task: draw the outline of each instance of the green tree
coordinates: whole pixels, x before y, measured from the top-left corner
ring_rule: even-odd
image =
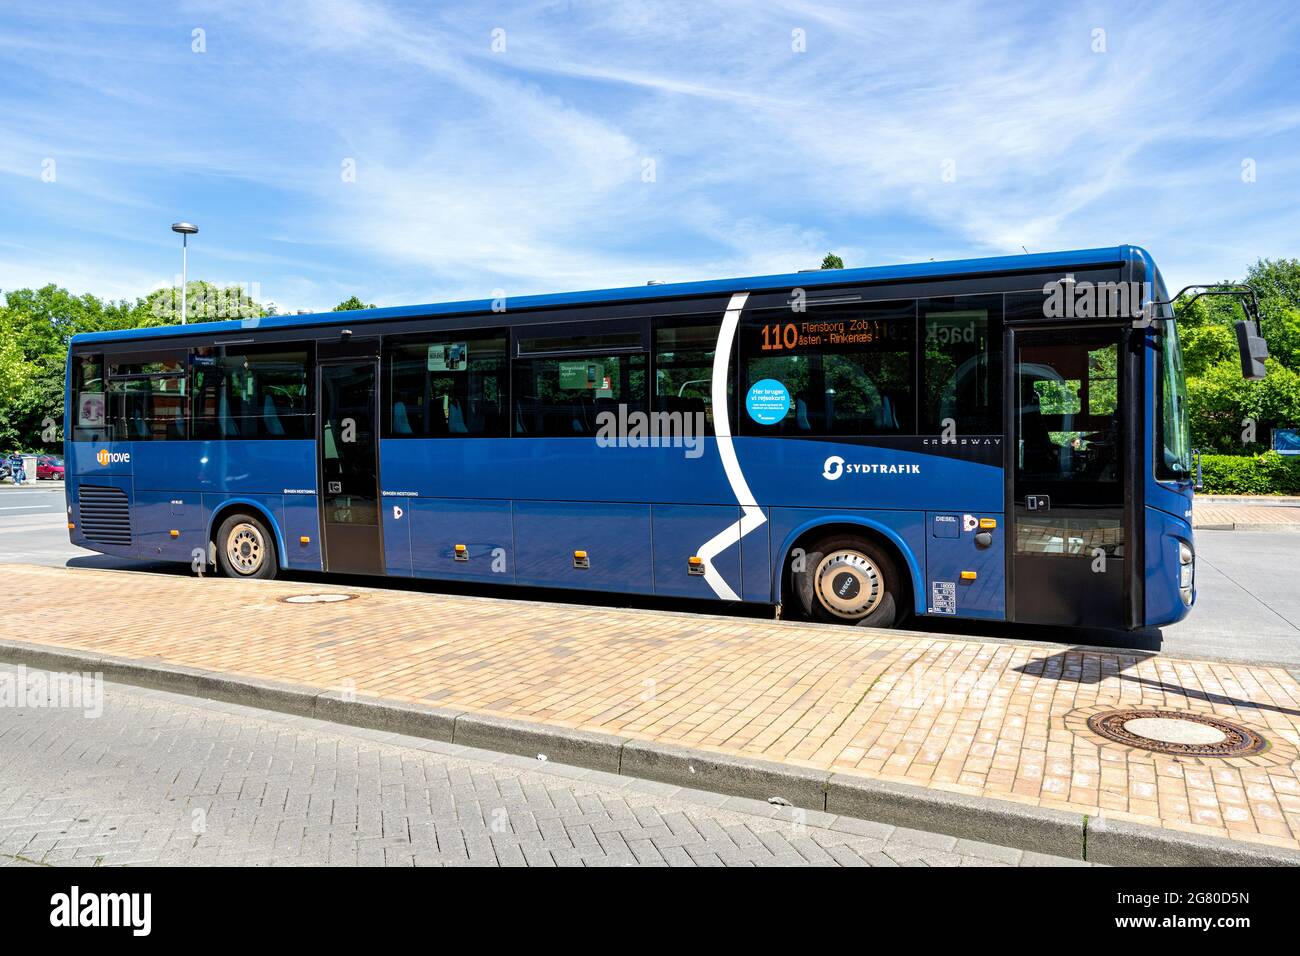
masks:
[[[197,279],[186,285],[186,320],[192,323],[259,317],[268,314],[261,304],[252,299],[242,285],[219,286]],[[140,326],[151,326],[179,324],[181,315],[181,296],[179,287],[157,289],[143,300],[144,315],[140,317]]]
[[[1242,379],[1239,362],[1235,359],[1220,363],[1188,381],[1188,402],[1192,443],[1203,450],[1235,455],[1256,454],[1269,449],[1272,427],[1292,427],[1300,421],[1300,374],[1271,357],[1266,363],[1267,373],[1264,379],[1255,381]]]
[[[1249,269],[1244,281],[1255,289],[1259,297],[1261,325],[1270,350],[1265,379],[1256,382],[1242,379],[1234,325],[1245,316],[1240,302],[1232,298],[1220,296],[1202,298],[1191,304],[1182,301],[1176,308],[1188,382],[1189,413],[1192,443],[1206,451],[1240,456],[1257,454],[1269,449],[1272,428],[1300,425],[1300,261],[1293,259],[1260,259]]]
[[[335,312],[368,309],[377,308],[373,303],[369,304],[364,303],[355,295],[351,296],[337,305],[331,310]]]
[[[1285,367],[1300,370],[1300,259],[1260,259],[1249,269],[1244,281],[1255,289],[1259,297],[1262,329],[1271,354]],[[1176,307],[1188,375],[1201,375],[1218,362],[1227,360],[1236,350],[1234,323],[1245,317],[1241,304],[1233,297],[1215,296],[1200,299],[1189,305],[1184,299]]]
[[[841,269],[845,268],[842,258],[834,253],[828,253],[824,258],[820,267],[822,270],[833,269]]]
[[[31,369],[18,342],[13,320],[7,310],[0,310],[0,441],[11,441],[13,436],[5,434],[3,428],[3,417],[5,410],[9,409],[23,392],[31,376]]]
[[[52,284],[40,288],[7,291],[0,317],[0,372],[6,383],[0,386],[0,446],[18,446],[24,449],[57,448],[62,420],[66,363],[69,340],[77,333],[178,324],[180,315],[180,289],[160,289],[137,301],[103,301],[90,294],[78,296]],[[222,289],[200,280],[188,284],[187,319],[196,322],[263,315],[263,309],[237,285]]]
[[[21,370],[6,371],[6,379],[12,375],[13,383],[0,391],[0,444],[32,449],[39,447],[56,448],[58,441],[46,424],[61,424],[62,416],[65,366],[69,339],[76,333],[133,326],[139,305],[125,302],[103,302],[93,295],[76,296],[52,284],[36,290],[22,289],[6,292],[5,304],[0,314],[3,318],[4,343],[0,348],[8,365],[21,364]]]

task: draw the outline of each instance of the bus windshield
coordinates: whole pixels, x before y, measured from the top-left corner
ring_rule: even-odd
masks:
[[[1171,320],[1163,323],[1158,361],[1158,400],[1156,477],[1161,480],[1178,481],[1188,478],[1191,471],[1191,459],[1187,401],[1187,389],[1180,346],[1175,322]]]

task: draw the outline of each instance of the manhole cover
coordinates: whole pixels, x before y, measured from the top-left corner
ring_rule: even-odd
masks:
[[[1228,757],[1247,756],[1264,751],[1269,745],[1267,740],[1257,733],[1243,726],[1213,717],[1197,714],[1154,711],[1120,710],[1094,714],[1086,720],[1090,730],[1107,739],[1129,746],[1166,754]]]
[[[332,603],[350,600],[355,595],[339,593],[322,593],[290,596],[282,599],[283,603],[298,604]]]

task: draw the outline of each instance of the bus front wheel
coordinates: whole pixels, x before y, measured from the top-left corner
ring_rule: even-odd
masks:
[[[887,628],[901,620],[904,605],[901,579],[893,559],[885,549],[871,541],[853,536],[836,535],[818,541],[802,555],[796,552],[791,564],[793,590],[806,616],[816,620],[860,626]]]
[[[224,576],[236,578],[269,579],[276,577],[278,569],[275,540],[261,520],[249,514],[236,513],[223,520],[217,535],[216,549],[219,566]]]

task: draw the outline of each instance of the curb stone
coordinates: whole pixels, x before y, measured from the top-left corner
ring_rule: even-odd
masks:
[[[1114,866],[1159,866],[1174,858],[1179,866],[1217,867],[1238,866],[1300,866],[1300,853],[1280,848],[1178,831],[1159,829],[1129,822],[1102,817],[1089,819],[1087,830],[1087,859],[1092,862]]]
[[[1285,534],[1295,534],[1300,533],[1300,523],[1253,523],[1233,522],[1234,523],[1193,524],[1193,530],[1218,531],[1239,531],[1262,532]]]
[[[834,773],[827,782],[827,812],[874,820],[893,825],[945,833],[980,842],[1015,847],[1023,850],[1078,859],[1085,858],[1085,821],[1082,814],[956,793],[912,785]]]
[[[576,765],[581,767],[620,774],[621,751],[629,739],[597,732],[558,727],[485,714],[463,713],[455,721],[453,742],[459,745]]]
[[[776,797],[794,806],[1077,860],[1128,866],[1300,866],[1299,851],[1107,819],[910,785],[477,713],[373,698],[169,664],[156,659],[127,659],[0,639],[0,662],[55,672],[98,672],[104,680],[373,729],[547,760],[739,797],[764,800]]]
[[[620,772],[625,775],[693,788],[766,801],[775,798],[804,809],[825,810],[827,771],[638,740],[628,740],[623,748]]]

